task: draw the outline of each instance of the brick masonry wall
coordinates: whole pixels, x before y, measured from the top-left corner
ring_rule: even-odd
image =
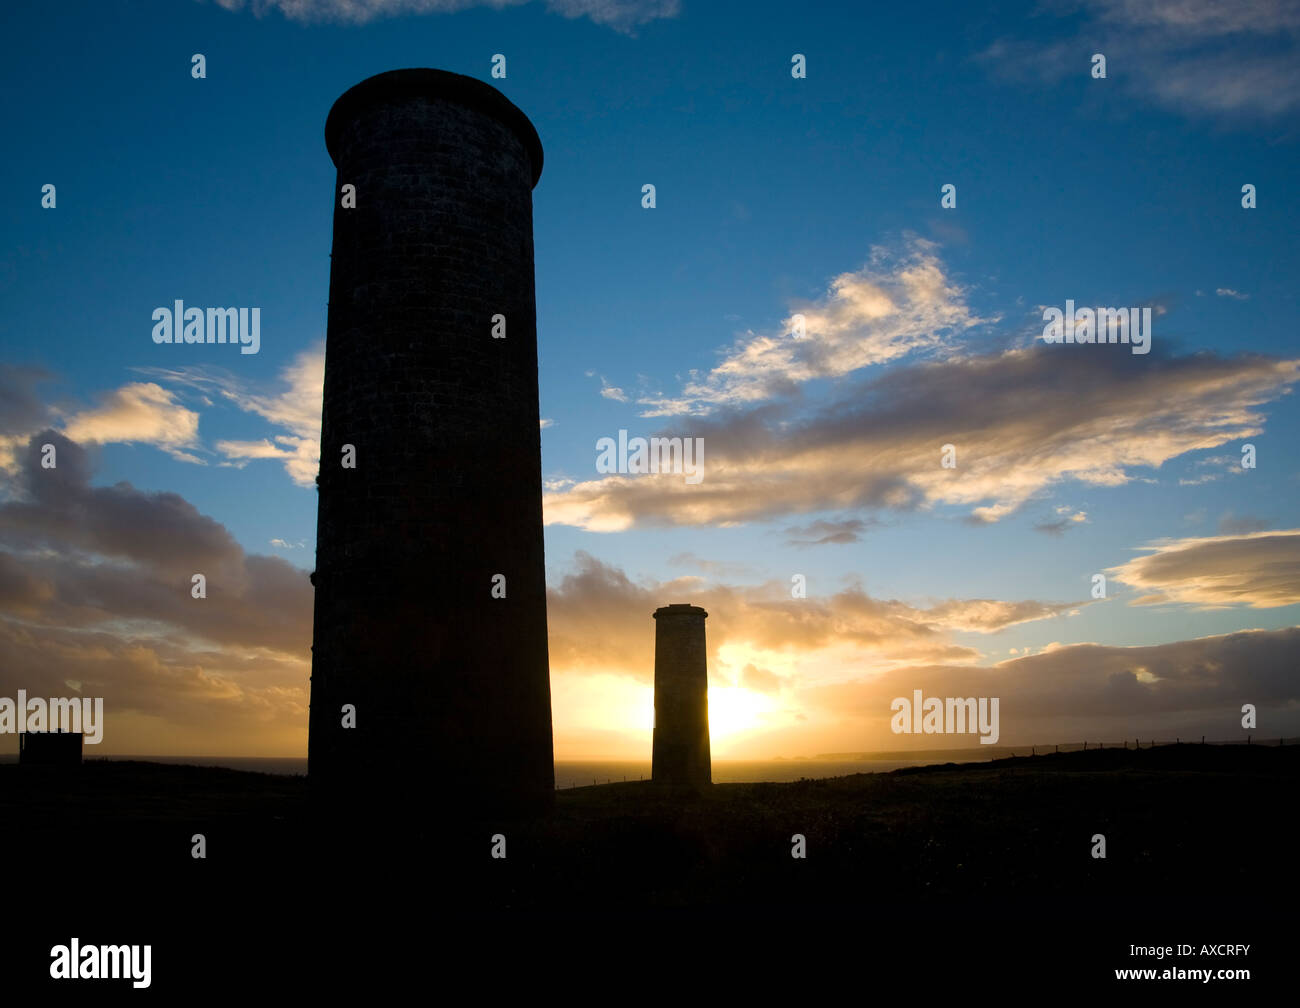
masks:
[[[424,777],[445,796],[491,808],[545,807],[553,797],[553,762],[546,624],[531,190],[540,167],[540,144],[517,124],[501,122],[498,92],[483,83],[436,71],[401,71],[364,82],[338,101],[326,132],[337,169],[321,444],[309,769],[315,792],[335,786],[361,795],[392,775]],[[342,729],[340,707],[356,704],[357,728]],[[491,317],[506,316],[507,338],[491,338]],[[356,186],[356,209],[339,206],[344,184]],[[356,445],[356,469],[341,467],[344,444]],[[495,574],[506,577],[506,599],[490,595]]]
[[[655,610],[656,632],[654,697],[655,713],[651,777],[658,782],[683,786],[696,786],[711,783],[711,759],[707,699],[707,654],[705,628],[707,612],[699,607],[675,604]]]

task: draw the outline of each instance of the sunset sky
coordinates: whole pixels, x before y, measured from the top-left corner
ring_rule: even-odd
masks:
[[[1259,706],[1257,738],[1300,735],[1300,441],[1296,169],[1300,161],[1300,3],[1096,0],[998,5],[996,12],[912,4],[846,14],[851,5],[641,0],[139,0],[131,3],[7,5],[3,13],[6,153],[0,168],[0,695],[105,697],[105,753],[289,756],[306,754],[317,459],[334,179],[322,132],[330,104],[353,83],[390,68],[431,65],[495,84],[535,123],[546,153],[534,205],[552,701],[557,758],[649,758],[655,608],[685,601],[707,608],[713,756],[750,758],[975,744],[976,737],[892,735],[890,699],[908,695],[1000,697],[1002,744],[1187,736],[1238,739],[1242,703]],[[260,306],[262,349],[153,344],[151,312],[180,298],[189,306]],[[704,477],[599,474],[595,442],[623,431],[704,438]],[[1044,344],[1043,309],[1078,305],[1151,308],[1152,346]],[[59,447],[56,475],[39,467],[44,442]],[[190,598],[190,575],[206,574],[210,597]],[[191,78],[192,54],[205,54],[207,79]],[[507,79],[490,78],[495,53],[507,56]],[[807,79],[791,77],[793,54],[806,55]],[[44,184],[57,186],[57,208],[41,208]],[[1106,55],[1106,79],[1091,76],[1093,53]],[[1096,573],[1107,576],[1107,599],[1091,597]],[[643,184],[656,185],[656,208],[641,207]],[[940,207],[943,185],[956,186],[956,208]]]

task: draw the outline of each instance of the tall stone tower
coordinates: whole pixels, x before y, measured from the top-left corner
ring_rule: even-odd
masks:
[[[328,115],[324,139],[337,170],[323,403],[308,774],[320,807],[368,801],[428,801],[507,814],[542,811],[553,802],[554,779],[545,597],[531,192],[542,170],[542,149],[537,133],[523,113],[492,86],[468,77],[432,69],[405,69],[372,76],[341,95]]]
[[[652,779],[657,782],[686,787],[700,787],[711,783],[711,765],[707,691],[707,657],[705,631],[706,610],[689,604],[672,604],[655,610],[656,632],[654,700],[655,710],[652,761]]]

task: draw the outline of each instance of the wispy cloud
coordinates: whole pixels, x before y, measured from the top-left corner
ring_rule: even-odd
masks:
[[[621,403],[625,403],[629,401],[629,397],[625,391],[619,387],[611,385],[605,376],[592,371],[586,371],[587,377],[597,377],[602,385],[599,394],[604,398]]]
[[[278,391],[264,391],[251,387],[247,381],[219,368],[203,367],[165,369],[159,368],[137,369],[161,381],[188,387],[224,400],[241,410],[262,417],[275,428],[265,437],[254,440],[217,440],[215,448],[231,464],[241,467],[250,460],[272,459],[281,460],[295,485],[313,487],[319,464],[319,443],[324,371],[324,343],[319,342],[298,355],[280,374]]]
[[[609,476],[590,480],[552,483],[543,497],[547,522],[612,532],[640,525],[725,525],[830,510],[898,509],[951,505],[966,508],[976,522],[997,521],[1064,479],[1110,488],[1147,477],[1136,470],[1158,467],[1179,456],[1260,434],[1265,426],[1259,406],[1284,394],[1300,377],[1300,361],[1249,355],[1225,358],[1206,353],[1176,358],[1159,352],[1134,356],[1124,348],[1033,346],[998,353],[895,366],[880,377],[838,390],[833,402],[812,413],[799,413],[788,403],[770,403],[681,426],[667,433],[703,437],[708,450],[702,483],[691,485],[672,475]],[[942,445],[956,448],[956,469],[940,466]]]
[[[704,374],[694,370],[678,395],[638,398],[644,417],[704,415],[721,408],[741,408],[793,393],[799,386],[814,379],[842,377],[872,365],[884,364],[920,350],[937,350],[946,355],[958,350],[953,341],[971,328],[996,320],[977,317],[966,304],[964,288],[948,275],[933,242],[909,235],[900,249],[874,248],[867,265],[833,278],[823,298],[795,306],[779,332],[742,335],[723,353],[723,361]],[[796,314],[803,317],[804,336],[795,336]]]
[[[793,538],[787,540],[787,545],[799,547],[833,544],[847,544],[860,541],[862,532],[870,525],[879,524],[879,522],[852,518],[834,521],[819,520],[803,527],[789,527],[784,532]]]
[[[1187,113],[1214,115],[1226,120],[1244,116],[1270,118],[1300,111],[1300,4],[1295,0],[1240,0],[1231,4],[1212,0],[1060,0],[1046,6],[1064,15],[1086,14],[1078,33],[1043,44],[1012,38],[997,39],[978,58],[998,74],[1014,79],[1035,78],[1054,83],[1071,76],[1088,77],[1092,53],[1104,53],[1108,63],[1108,80],[1098,86],[1118,85],[1133,99],[1152,101]]]
[[[1179,477],[1178,486],[1196,486],[1218,481],[1231,472],[1242,472],[1240,466],[1241,456],[1225,455],[1217,455],[1195,460],[1191,466],[1194,475]]]
[[[259,17],[276,10],[288,19],[303,22],[335,22],[361,25],[378,19],[410,15],[445,14],[481,7],[500,9],[519,6],[529,0],[214,0],[220,7],[232,11],[250,10]],[[630,32],[638,26],[657,19],[674,17],[680,12],[680,0],[546,0],[547,9],[566,18],[585,18],[622,32]]]
[[[705,559],[690,551],[686,551],[669,557],[667,563],[671,566],[688,568],[700,571],[714,578],[731,577],[753,577],[755,573],[754,568],[745,564]]]
[[[1069,507],[1056,507],[1057,519],[1039,522],[1034,527],[1037,531],[1058,536],[1063,534],[1070,529],[1087,521],[1087,513],[1083,511],[1076,511],[1072,513]]]

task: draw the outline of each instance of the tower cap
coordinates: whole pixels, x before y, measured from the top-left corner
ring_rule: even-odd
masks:
[[[654,612],[653,617],[657,620],[661,615],[676,616],[696,616],[707,617],[708,613],[703,608],[685,603],[677,603],[661,607]]]
[[[528,117],[496,88],[475,78],[432,68],[410,68],[388,71],[368,78],[350,88],[336,100],[327,117],[325,128],[326,147],[337,165],[337,146],[342,130],[369,106],[387,100],[422,97],[449,101],[488,115],[512,130],[528,152],[532,169],[532,186],[536,185],[542,170],[543,154],[540,138]]]

